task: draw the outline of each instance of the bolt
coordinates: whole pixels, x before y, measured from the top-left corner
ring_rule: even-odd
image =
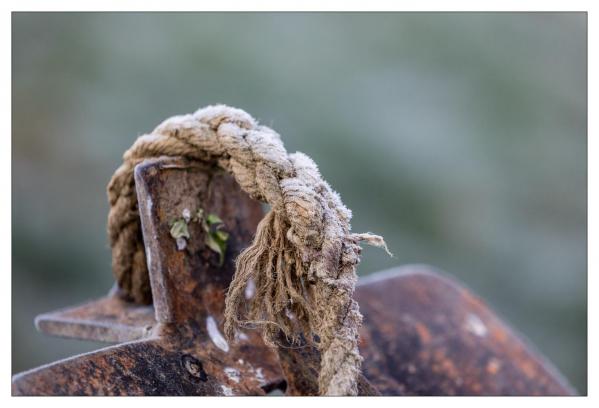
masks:
[[[184,368],[188,371],[190,375],[197,378],[202,381],[207,381],[207,375],[203,368],[201,361],[192,356],[188,354],[182,355],[181,361]]]

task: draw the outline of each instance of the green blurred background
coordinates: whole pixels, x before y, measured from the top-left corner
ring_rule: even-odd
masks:
[[[288,150],[305,152],[319,164],[322,173],[354,212],[353,229],[383,234],[396,258],[390,259],[381,250],[365,249],[360,275],[401,264],[426,263],[434,265],[464,281],[547,355],[582,394],[586,392],[587,247],[586,14],[580,13],[320,14],[310,13],[64,14],[14,13],[12,21],[12,371],[16,372],[100,346],[92,343],[46,337],[36,332],[32,323],[36,314],[104,295],[113,283],[105,227],[108,208],[104,187],[134,139],[171,115],[191,112],[206,104],[225,103],[244,109],[280,133]]]

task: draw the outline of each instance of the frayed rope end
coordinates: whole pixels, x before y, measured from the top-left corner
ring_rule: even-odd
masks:
[[[351,234],[352,238],[359,242],[363,242],[371,246],[383,248],[390,257],[394,257],[394,255],[390,252],[384,239],[382,236],[377,235],[370,233],[360,233],[358,234]]]

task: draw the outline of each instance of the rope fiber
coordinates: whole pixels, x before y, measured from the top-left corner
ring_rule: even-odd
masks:
[[[225,320],[225,334],[231,340],[240,326],[260,327],[266,343],[274,347],[281,331],[292,341],[303,341],[315,346],[321,353],[319,392],[323,395],[357,395],[357,381],[362,359],[358,350],[358,333],[362,320],[358,305],[353,299],[362,242],[387,249],[383,238],[369,233],[357,234],[350,231],[351,212],[343,204],[339,196],[321,176],[314,162],[302,153],[288,154],[276,132],[260,124],[244,111],[222,105],[215,105],[201,109],[192,114],[172,117],[162,123],[151,133],[139,137],[123,157],[124,162],[115,172],[107,187],[110,209],[107,228],[112,252],[112,268],[119,286],[137,303],[151,303],[151,293],[139,217],[133,172],[136,165],[147,158],[162,156],[182,157],[213,163],[233,175],[243,190],[253,198],[269,204],[271,208],[259,224],[253,242],[236,259],[236,271],[226,297]],[[245,288],[251,280],[256,292],[250,300],[245,298]]]

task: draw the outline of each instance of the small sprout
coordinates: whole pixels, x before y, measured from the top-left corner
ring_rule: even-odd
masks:
[[[181,219],[176,219],[171,223],[171,227],[170,232],[171,236],[176,239],[182,237],[186,238],[190,238],[189,230],[188,229],[187,224],[183,218],[179,218]]]
[[[226,250],[226,240],[223,240],[216,235],[212,233],[207,233],[205,242],[208,247],[219,255],[219,265],[222,266],[224,262],[224,258]]]
[[[194,220],[200,222],[201,222],[202,227],[206,234],[205,241],[206,246],[219,255],[219,265],[222,266],[224,262],[224,259],[227,247],[227,241],[230,234],[222,230],[224,223],[217,215],[213,214],[204,215],[204,211],[200,208],[196,213]]]
[[[180,218],[173,221],[171,225],[170,231],[170,235],[176,240],[178,250],[183,250],[186,246],[186,239],[190,238],[188,227],[186,222],[184,218]]]
[[[217,230],[215,233],[216,237],[221,240],[225,242],[227,241],[229,237],[229,233],[225,232],[227,231]]]
[[[213,214],[208,214],[208,216],[206,218],[208,224],[211,225],[223,224],[223,222],[217,215]]]

